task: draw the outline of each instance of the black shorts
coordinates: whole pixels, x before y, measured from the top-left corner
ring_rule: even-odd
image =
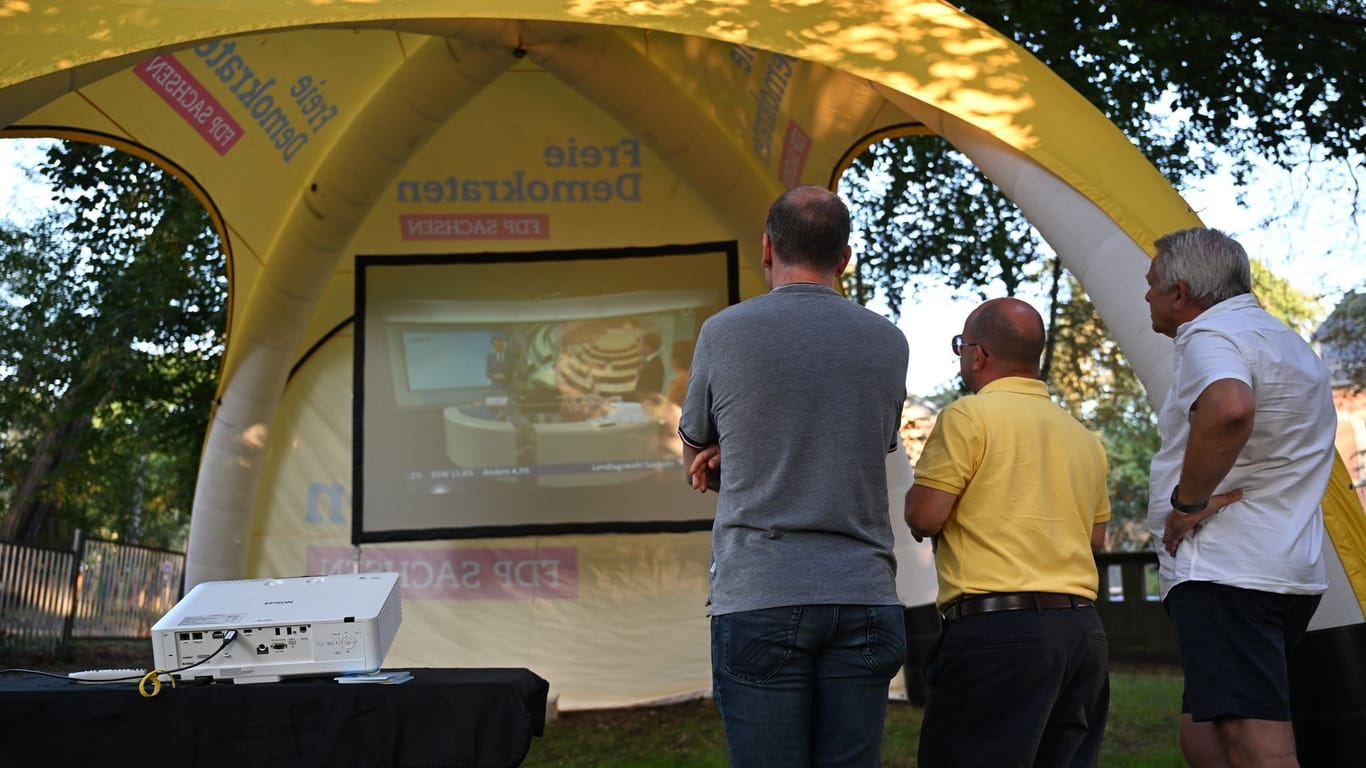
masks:
[[[1199,722],[1231,717],[1279,721],[1290,721],[1288,656],[1303,636],[1322,596],[1271,593],[1200,581],[1180,583],[1169,592],[1165,602],[1176,631],[1177,646],[1184,674],[1183,711]]]

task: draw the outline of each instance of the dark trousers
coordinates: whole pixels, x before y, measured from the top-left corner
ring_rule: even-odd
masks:
[[[921,732],[919,763],[923,768],[997,766],[1096,766],[1108,710],[1108,640],[1094,607],[1009,611],[970,616],[946,623],[940,639],[925,661],[929,695]]]

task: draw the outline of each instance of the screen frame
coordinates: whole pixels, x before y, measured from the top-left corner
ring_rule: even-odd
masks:
[[[683,520],[532,523],[369,530],[365,529],[365,385],[367,332],[365,323],[367,270],[374,268],[512,263],[529,264],[546,262],[600,261],[686,255],[719,254],[725,260],[724,307],[740,302],[739,273],[739,249],[737,241],[716,241],[702,243],[607,249],[574,249],[521,252],[497,252],[403,255],[357,254],[356,260],[353,356],[351,545],[389,542],[508,538],[549,535],[667,533],[710,530],[714,517]]]

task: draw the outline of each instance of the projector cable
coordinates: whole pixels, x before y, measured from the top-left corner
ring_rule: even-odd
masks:
[[[211,660],[228,647],[237,635],[237,630],[229,630],[224,633],[222,642],[218,649],[204,658],[192,664],[169,670],[161,670],[155,669],[148,672],[141,678],[138,684],[138,689],[141,696],[145,698],[153,697],[160,693],[161,687],[160,675],[167,675],[172,688],[176,688],[176,681],[173,675],[199,666]]]
[[[192,669],[209,661],[226,649],[237,636],[238,630],[229,630],[224,633],[220,646],[212,653],[195,663],[174,669],[166,670],[155,669],[142,674],[134,674],[125,678],[107,679],[103,682],[128,682],[137,681],[140,695],[146,699],[159,694],[162,685],[161,676],[166,675],[171,687],[176,688],[176,680],[172,675]],[[29,669],[8,668],[0,670],[0,674],[9,673],[21,673],[67,680],[71,679],[69,675]]]

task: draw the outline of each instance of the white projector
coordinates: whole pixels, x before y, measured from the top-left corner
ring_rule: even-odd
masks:
[[[400,626],[401,614],[398,574],[385,572],[270,579],[205,582],[197,585],[151,628],[155,668],[185,679],[209,677],[238,683],[275,682],[283,677],[377,672]]]

